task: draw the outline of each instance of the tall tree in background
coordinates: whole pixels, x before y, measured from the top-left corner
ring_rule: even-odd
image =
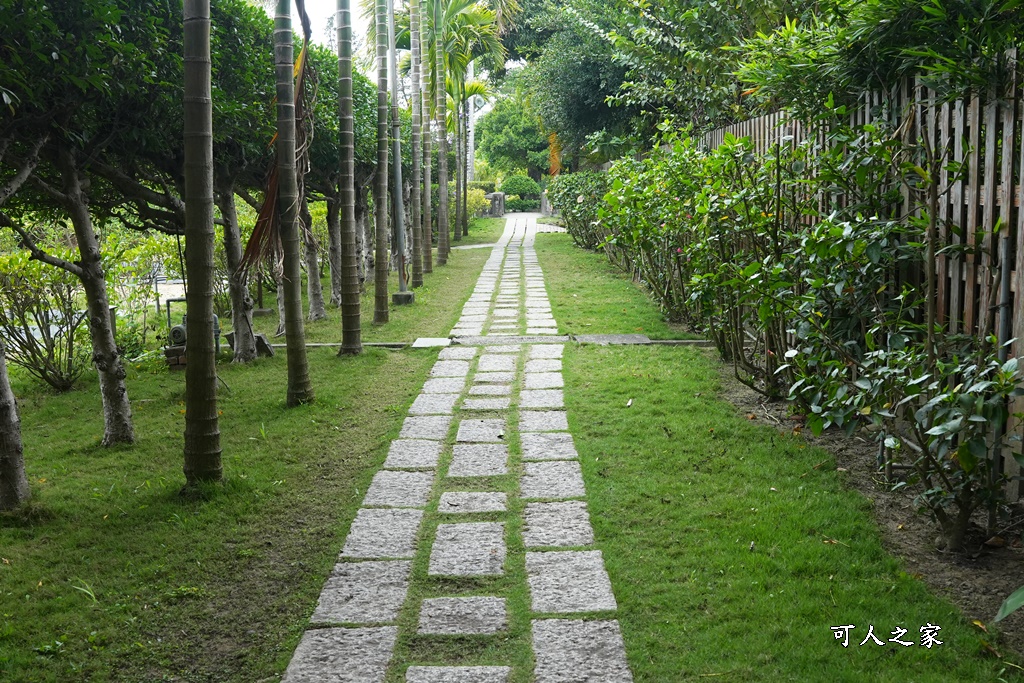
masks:
[[[387,202],[388,182],[388,83],[387,60],[387,15],[386,0],[377,0],[375,7],[376,39],[376,61],[378,80],[378,135],[377,146],[378,154],[374,197],[375,225],[375,239],[374,280],[375,294],[374,323],[379,324],[387,323],[389,319],[388,275],[389,265],[388,255],[389,239]]]
[[[442,0],[433,0],[434,67],[435,107],[434,115],[436,128],[438,160],[438,206],[437,210],[438,244],[437,264],[446,265],[449,249],[448,165],[447,122],[447,96],[445,84],[447,76],[445,65],[445,26]]]
[[[222,478],[221,449],[217,402],[217,379],[213,324],[214,248],[213,149],[210,41],[210,0],[184,0],[184,182],[186,261],[189,286],[186,293],[187,316],[184,460],[186,486],[191,487],[202,481],[216,481]]]
[[[350,0],[338,0],[338,22],[337,34],[339,62],[339,115],[341,169],[339,195],[340,201],[341,241],[342,311],[342,354],[353,355],[362,352],[361,333],[361,310],[359,277],[357,261],[355,207],[355,149],[353,103],[352,54],[352,32]]]
[[[424,233],[421,222],[421,150],[420,143],[421,109],[420,75],[421,61],[419,0],[409,0],[411,63],[411,109],[412,119],[411,142],[411,215],[410,232],[412,236],[412,287],[418,287],[423,285],[423,267]],[[430,244],[427,240],[426,251],[430,250]]]
[[[11,389],[7,372],[4,343],[0,338],[0,511],[15,509],[30,498],[30,489],[24,467],[23,449],[20,428],[20,424],[15,397]]]
[[[288,373],[287,406],[294,406],[310,402],[315,399],[310,380],[305,344],[301,286],[301,256],[297,220],[299,200],[296,166],[296,138],[293,42],[290,0],[278,0],[275,18],[275,59],[278,133],[276,142],[278,185],[278,209],[283,257],[283,287]],[[302,0],[296,0],[300,11],[304,15]]]
[[[419,42],[421,50],[421,63],[424,67],[421,86],[422,124],[421,136],[423,151],[423,179],[421,225],[424,246],[423,251],[423,265],[424,273],[432,273],[433,267],[432,245],[433,241],[432,228],[432,184],[431,95],[430,85],[432,78],[434,60],[429,59],[428,43],[425,39],[426,33],[427,14],[423,11],[419,26]]]

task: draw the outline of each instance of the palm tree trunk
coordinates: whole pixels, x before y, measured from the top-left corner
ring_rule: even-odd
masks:
[[[375,223],[375,248],[374,271],[375,297],[374,324],[381,324],[389,322],[388,271],[389,267],[388,252],[390,234],[388,228],[388,93],[386,0],[376,0],[375,12],[376,30],[376,53],[378,82],[377,161],[374,201]]]
[[[421,177],[420,138],[421,116],[420,71],[421,58],[420,49],[420,33],[419,0],[409,0],[411,55],[411,80],[412,102],[411,154],[412,162],[411,195],[410,199],[411,213],[412,255],[413,262],[412,287],[415,288],[423,285],[423,232],[421,222],[421,198],[420,189]]]
[[[330,304],[335,307],[340,307],[342,303],[341,228],[341,210],[340,193],[336,191],[333,197],[329,195],[325,197],[326,203],[326,218],[328,238],[328,259],[331,277],[331,287]]]
[[[23,447],[16,401],[10,386],[6,365],[4,344],[0,339],[0,511],[14,510],[30,498],[30,490],[24,465]]]
[[[354,123],[353,112],[351,43],[352,31],[350,0],[338,0],[339,89],[341,172],[339,193],[341,221],[342,315],[342,354],[353,355],[361,353],[361,312],[359,270],[357,250],[355,205],[356,201],[354,169]]]
[[[448,162],[447,158],[446,99],[444,55],[444,31],[441,0],[434,0],[435,72],[435,119],[438,155],[438,209],[437,214],[438,236],[438,249],[437,264],[446,265],[449,249]]]
[[[185,0],[184,7],[184,183],[187,289],[185,400],[184,468],[187,488],[204,481],[219,481],[222,477],[221,450],[217,400],[216,354],[213,332],[214,232],[213,150],[209,0]]]
[[[463,236],[468,236],[468,222],[470,217],[468,215],[468,185],[472,160],[469,150],[470,108],[469,100],[463,92],[463,100],[462,107],[463,111],[462,122],[463,127],[462,138],[463,143],[461,152],[462,166],[462,232]]]
[[[291,20],[291,0],[278,0],[275,21],[275,55],[278,135],[276,148],[279,179],[280,232],[283,249],[284,271],[279,295],[284,297],[285,330],[287,351],[288,383],[286,404],[291,407],[314,401],[314,393],[310,381],[305,343],[301,288],[301,257],[297,221],[299,198],[296,163],[295,130],[293,38]]]
[[[406,267],[407,249],[405,218],[404,184],[402,176],[401,129],[398,108],[399,83],[398,79],[394,8],[394,0],[387,0],[389,71],[389,78],[391,85],[392,160],[391,166],[393,175],[392,196],[392,205],[394,216],[396,263],[398,271],[399,291],[391,300],[397,304],[409,304],[413,302],[413,294],[409,292],[406,279],[407,273]]]
[[[455,157],[456,161],[455,170],[455,206],[454,241],[462,241],[462,226],[461,222],[462,212],[462,159],[462,146],[461,103],[459,99],[461,89],[456,85],[456,95],[454,103],[455,131]]]
[[[313,233],[312,224],[312,218],[304,192],[301,192],[300,227],[304,249],[304,253],[307,275],[307,296],[309,303],[309,311],[308,318],[311,322],[325,319],[327,317],[320,274],[317,242]]]
[[[422,105],[423,109],[421,122],[422,126],[423,161],[423,178],[421,228],[423,239],[423,264],[424,274],[433,273],[433,257],[432,253],[433,243],[432,214],[432,153],[429,80],[424,73],[422,85]],[[422,41],[423,29],[421,21],[421,51],[424,45]]]
[[[252,315],[253,303],[247,287],[247,273],[239,269],[242,255],[240,231],[235,203],[233,179],[227,178],[221,181],[216,196],[218,205],[224,222],[223,231],[223,240],[228,270],[228,283],[232,309],[232,327],[234,336],[233,353],[233,363],[249,363],[257,357],[254,332],[252,326]]]

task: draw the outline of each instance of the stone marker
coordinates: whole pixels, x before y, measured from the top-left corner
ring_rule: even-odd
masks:
[[[438,441],[415,439],[396,439],[390,443],[389,452],[383,467],[395,469],[431,469],[437,466],[442,443]]]
[[[552,433],[524,433],[520,435],[521,449],[523,459],[528,461],[549,460],[565,460],[576,459],[578,455],[574,445],[572,436],[567,432],[554,432]]]
[[[532,621],[533,644],[536,660],[535,683],[631,683],[633,678],[627,662],[621,631],[617,621],[593,621],[554,619]]]
[[[406,676],[406,683],[507,683],[511,672],[510,667],[494,666],[480,666],[458,667],[436,666],[412,666],[407,669]]]
[[[447,477],[473,477],[496,476],[507,474],[508,449],[505,444],[456,444],[453,448],[453,456],[447,473]]]
[[[601,551],[526,552],[526,566],[532,601],[532,610],[536,612],[571,613],[616,610],[616,603],[604,565]]]
[[[309,630],[304,633],[287,669],[282,683],[382,683],[397,640],[397,627],[389,626],[376,628],[333,628]]]
[[[532,503],[526,504],[523,535],[523,542],[526,547],[568,547],[592,545],[594,537],[585,501],[565,501],[561,502]]]
[[[414,472],[382,470],[375,474],[363,502],[364,507],[377,507],[424,508],[429,500],[434,477],[433,472]]]
[[[522,410],[520,413],[520,432],[568,431],[567,417],[565,411],[538,411]]]
[[[524,473],[521,479],[521,497],[526,498],[558,499],[573,498],[585,497],[585,489],[579,462],[571,461],[523,462]]]
[[[423,512],[416,509],[371,509],[363,508],[358,511],[349,531],[341,557],[374,559],[389,558],[411,558],[415,553],[415,542]]]
[[[428,571],[430,575],[441,576],[469,576],[502,575],[506,551],[504,536],[504,524],[495,522],[444,524],[438,525],[436,537],[431,552]]]
[[[420,611],[418,632],[425,634],[459,635],[464,634],[494,634],[506,628],[507,619],[505,599],[496,597],[457,597],[424,599]]]
[[[405,560],[391,561],[350,562],[336,564],[322,591],[316,608],[311,618],[311,623],[359,623],[368,624],[392,622],[396,620],[408,592],[411,562]]]
[[[489,512],[501,512],[507,510],[507,494],[503,492],[446,492],[441,495],[437,512],[452,514]]]

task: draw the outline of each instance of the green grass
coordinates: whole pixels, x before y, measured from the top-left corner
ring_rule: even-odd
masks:
[[[576,249],[567,233],[545,233],[537,236],[537,254],[547,285],[553,313],[562,334],[643,334],[652,339],[689,339],[698,337],[688,333],[682,326],[668,323],[644,290],[627,276],[610,265],[603,254]]]
[[[638,681],[724,680],[729,681],[994,681],[1004,665],[982,654],[981,635],[954,606],[936,597],[883,549],[868,500],[844,488],[835,467],[814,467],[833,462],[827,453],[805,446],[803,440],[751,424],[717,396],[718,364],[706,351],[685,347],[573,347],[567,349],[565,363],[567,406],[570,423],[581,456],[598,546],[602,548],[616,594],[629,660]],[[935,648],[859,645],[871,623],[883,642],[896,627],[906,628],[915,643],[925,623],[940,625],[942,645]],[[830,626],[856,624],[851,646],[844,650]]]
[[[497,242],[504,230],[506,222],[506,218],[476,218],[470,223],[468,235],[462,238],[458,241],[453,241],[451,246],[468,246],[482,244],[493,244]]]

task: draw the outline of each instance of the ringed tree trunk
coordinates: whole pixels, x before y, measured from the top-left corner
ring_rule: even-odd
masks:
[[[328,196],[325,198],[327,209],[326,215],[328,236],[328,259],[331,277],[331,293],[330,302],[332,306],[338,307],[342,305],[341,240],[341,222],[340,218],[341,204],[339,197],[332,197]]]
[[[375,227],[375,248],[374,271],[375,299],[374,324],[383,324],[389,322],[388,272],[389,268],[388,251],[390,235],[388,228],[388,122],[387,14],[385,0],[376,0],[375,12],[376,28],[376,53],[378,82],[377,105],[377,163],[374,199]]]
[[[438,252],[437,261],[438,265],[446,265],[449,249],[448,165],[447,161],[446,96],[445,81],[443,21],[441,0],[434,0],[435,70],[435,119],[438,155],[438,207],[437,214],[438,236]]]
[[[312,218],[305,195],[301,193],[300,223],[299,227],[303,238],[305,263],[307,272],[307,295],[309,302],[309,321],[323,320],[327,317],[320,275],[318,252],[318,245],[313,233]]]
[[[212,120],[210,37],[210,0],[184,0],[184,186],[187,287],[186,296],[187,313],[186,334],[184,469],[187,489],[205,481],[222,480],[221,446],[218,415],[216,358],[213,332],[214,240],[213,138]]]
[[[341,222],[341,264],[342,354],[353,355],[361,353],[361,300],[359,264],[360,259],[357,247],[356,192],[355,185],[353,91],[351,50],[352,34],[350,0],[338,0],[337,36],[339,47],[339,118],[340,158],[339,211]]]
[[[411,56],[411,92],[412,96],[411,109],[412,116],[411,131],[411,149],[412,169],[410,202],[411,206],[412,266],[412,288],[423,286],[423,232],[421,222],[421,204],[420,185],[421,181],[420,140],[421,115],[420,74],[421,55],[420,34],[419,0],[409,0]]]
[[[314,394],[310,381],[305,343],[301,293],[301,259],[297,220],[299,205],[299,194],[296,168],[293,41],[290,0],[278,0],[275,21],[275,54],[278,134],[276,147],[279,183],[280,230],[284,261],[284,269],[279,296],[284,298],[284,321],[287,350],[288,384],[286,403],[290,407],[312,402]]]
[[[428,274],[433,272],[433,257],[432,253],[433,243],[432,214],[432,151],[430,105],[429,79],[425,73],[422,82],[422,115],[421,119],[422,131],[421,137],[423,149],[423,182],[422,197],[421,230],[423,241],[423,271]],[[423,26],[421,21],[420,31],[422,51]]]
[[[23,450],[20,428],[20,422],[15,397],[10,386],[6,365],[4,344],[0,339],[0,511],[13,510],[29,500],[31,494],[24,465]]]
[[[462,174],[461,170],[462,142],[461,110],[462,108],[460,102],[457,99],[454,103],[455,131],[455,151],[456,165],[454,170],[455,174],[455,206],[454,241],[461,241],[462,237],[462,224],[461,220],[462,216]],[[456,93],[459,94],[459,86],[456,84]]]
[[[463,92],[463,133],[462,137],[463,143],[461,155],[462,163],[462,236],[468,236],[468,223],[471,218],[468,214],[468,185],[472,163],[470,148],[470,121],[471,112],[469,99]]]
[[[228,279],[229,293],[232,306],[232,327],[234,334],[233,363],[249,363],[257,357],[254,331],[252,325],[252,312],[254,305],[248,289],[247,275],[239,270],[242,253],[241,237],[236,208],[233,180],[222,181],[217,192],[217,204],[224,222],[223,230],[224,234],[223,239],[228,269]]]

